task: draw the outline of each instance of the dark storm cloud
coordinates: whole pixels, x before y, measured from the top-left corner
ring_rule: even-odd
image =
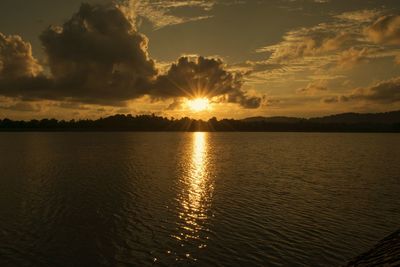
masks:
[[[371,87],[367,88],[361,88],[356,90],[352,93],[348,95],[344,95],[340,97],[340,101],[344,102],[360,100],[364,100],[378,103],[387,104],[393,103],[400,102],[400,77],[398,77],[393,79],[381,82]]]
[[[227,71],[221,60],[199,57],[193,60],[186,57],[180,58],[176,64],[172,64],[167,73],[161,76],[153,60],[148,56],[148,39],[143,35],[137,32],[131,20],[132,14],[126,14],[124,9],[111,5],[100,5],[82,4],[78,12],[61,26],[52,26],[43,31],[40,37],[47,59],[47,64],[50,75],[45,73],[32,55],[31,47],[29,43],[23,41],[21,37],[0,35],[0,94],[13,97],[18,97],[25,100],[41,99],[64,100],[96,104],[117,105],[123,105],[125,101],[147,95],[157,99],[200,96],[207,97],[219,96],[227,102],[237,103],[246,108],[254,108],[260,105],[261,99],[257,97],[250,97],[241,89],[242,83],[241,76]]]
[[[136,32],[131,22],[119,8],[83,4],[78,12],[61,27],[51,27],[44,31],[40,37],[46,52],[50,69],[53,77],[59,85],[59,93],[64,96],[83,99],[87,101],[99,99],[101,103],[105,99],[120,101],[143,95],[150,81],[157,73],[154,63],[147,54],[147,38]]]
[[[221,96],[225,96],[225,101],[232,103],[237,103],[246,108],[256,108],[260,106],[261,102],[261,98],[247,95],[241,88],[243,83],[242,76],[239,74],[232,73],[226,70],[222,61],[218,59],[210,58],[198,57],[192,60],[187,57],[181,57],[177,62],[172,65],[165,75],[160,75],[152,88],[150,95],[163,98],[174,97],[207,97],[209,98]]]
[[[30,45],[17,36],[0,36],[1,48],[0,60],[2,67],[0,71],[0,92],[4,95],[18,97],[26,99],[68,99],[91,103],[118,104],[122,101],[143,95],[157,72],[153,62],[147,55],[147,38],[136,32],[130,21],[120,9],[114,7],[82,4],[80,10],[61,27],[50,27],[44,31],[40,37],[47,56],[48,64],[51,76],[47,77],[40,71],[41,69],[32,55]]]
[[[42,74],[39,74],[35,76],[23,76],[12,78],[9,76],[5,76],[0,79],[0,95],[11,97],[16,97],[25,100],[55,99],[62,99],[63,97],[56,92],[55,87],[55,82]]]

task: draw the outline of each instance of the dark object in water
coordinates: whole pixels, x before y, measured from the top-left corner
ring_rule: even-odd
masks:
[[[368,252],[364,253],[353,259],[345,266],[351,267],[349,266],[400,266],[400,229],[395,232],[382,240],[370,250]]]

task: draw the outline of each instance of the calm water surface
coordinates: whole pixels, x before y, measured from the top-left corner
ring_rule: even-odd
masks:
[[[151,265],[246,266],[336,266],[367,249],[377,241],[398,228],[400,219],[400,135],[392,134],[248,133],[0,133],[0,266],[147,266]]]

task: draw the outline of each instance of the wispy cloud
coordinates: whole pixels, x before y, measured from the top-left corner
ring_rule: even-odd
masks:
[[[373,42],[379,44],[396,45],[400,45],[400,16],[396,15],[385,15],[378,18],[373,24],[366,28],[364,32],[369,39]]]
[[[161,0],[119,0],[118,2],[122,5],[126,6],[135,15],[135,19],[139,21],[143,18],[147,20],[153,25],[154,29],[159,29],[167,26],[180,24],[209,18],[213,16],[209,12],[217,2],[210,0]],[[201,15],[181,14],[175,14],[174,11],[185,8],[195,8],[200,11]]]
[[[363,9],[365,10],[360,10],[345,12],[335,16],[335,17],[340,19],[343,20],[353,21],[361,23],[364,22],[369,22],[376,18],[383,13],[382,12],[382,11],[375,9],[370,10],[368,9]]]
[[[268,57],[264,62],[269,65],[275,65],[286,66],[279,71],[271,70],[261,74],[256,71],[252,72],[253,77],[262,75],[270,80],[271,76],[278,75],[280,79],[285,74],[281,71],[288,72],[292,75],[296,73],[307,71],[312,76],[314,72],[319,72],[324,69],[326,72],[340,68],[351,68],[358,64],[366,63],[377,58],[387,57],[391,57],[395,58],[398,54],[398,48],[393,46],[389,47],[382,46],[382,44],[391,44],[400,40],[400,36],[397,25],[400,21],[397,17],[381,17],[384,11],[374,10],[357,10],[359,11],[345,12],[340,14],[332,15],[330,22],[326,22],[313,26],[300,28],[289,31],[283,36],[283,40],[277,44],[265,46],[255,50],[259,53],[265,53]]]

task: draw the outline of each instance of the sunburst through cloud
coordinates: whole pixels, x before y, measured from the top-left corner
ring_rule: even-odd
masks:
[[[400,0],[65,0],[0,0],[0,208],[0,266],[365,266],[400,266]]]

